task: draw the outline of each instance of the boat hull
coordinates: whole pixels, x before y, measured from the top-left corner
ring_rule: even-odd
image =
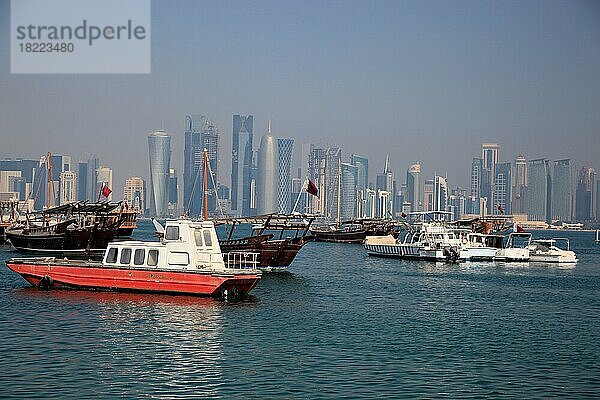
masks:
[[[528,260],[532,262],[547,263],[576,263],[579,261],[576,257],[575,253],[569,252],[571,254],[530,254],[530,260]]]
[[[7,238],[16,249],[33,251],[36,250],[42,251],[49,250],[70,250],[93,249],[105,249],[110,241],[114,239],[116,230],[100,230],[96,231],[86,230],[74,230],[63,233],[25,234],[18,232],[13,232],[9,230],[6,233]]]
[[[227,241],[220,241],[219,244],[226,258],[228,253],[233,251],[237,252],[242,251],[258,253],[258,268],[265,270],[277,270],[286,269],[293,261],[298,253],[305,244],[312,240],[313,236],[308,236],[291,239],[274,240],[270,240],[266,237],[271,235],[266,235],[264,240],[260,240],[261,236]]]
[[[321,242],[344,243],[363,243],[368,234],[366,230],[362,231],[346,232],[332,231],[328,231],[312,230],[311,232],[315,237],[315,241]]]
[[[49,288],[70,288],[125,291],[156,292],[210,296],[217,297],[222,296],[226,293],[247,294],[253,289],[260,279],[260,274],[245,274],[205,272],[198,271],[188,272],[177,271],[106,267],[99,263],[87,263],[66,260],[62,262],[55,260],[46,262],[34,259],[24,260],[11,260],[7,262],[8,268],[19,274],[33,286]]]
[[[493,261],[499,249],[491,247],[465,247],[460,250],[459,260],[463,261]]]

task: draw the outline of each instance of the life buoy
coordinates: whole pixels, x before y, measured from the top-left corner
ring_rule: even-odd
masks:
[[[468,243],[468,239],[465,237],[463,237],[462,240],[461,240],[464,245],[466,245]]]

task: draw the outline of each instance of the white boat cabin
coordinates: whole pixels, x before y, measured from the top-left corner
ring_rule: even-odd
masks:
[[[200,270],[223,271],[234,268],[255,268],[255,260],[252,253],[241,253],[237,260],[232,260],[226,264],[222,255],[214,225],[212,221],[194,221],[183,219],[167,220],[164,230],[164,235],[160,242],[127,241],[111,242],[106,250],[103,260],[104,265],[114,267],[154,268],[178,270]],[[233,261],[237,261],[234,265]]]

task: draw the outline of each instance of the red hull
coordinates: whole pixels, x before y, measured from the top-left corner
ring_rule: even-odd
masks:
[[[34,286],[48,285],[59,288],[77,288],[175,293],[212,296],[221,296],[226,289],[229,293],[248,294],[260,280],[260,274],[242,274],[238,275],[228,274],[135,269],[102,267],[101,264],[90,264],[86,265],[82,263],[60,264],[60,261],[50,264],[9,261],[7,265],[10,269],[19,274]]]

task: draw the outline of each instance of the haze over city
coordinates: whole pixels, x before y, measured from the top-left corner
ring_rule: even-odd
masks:
[[[341,145],[344,159],[353,153],[369,157],[371,181],[382,168],[387,153],[396,176],[402,177],[410,163],[421,160],[424,174],[448,173],[450,186],[468,186],[471,158],[480,155],[482,142],[500,143],[502,160],[511,161],[521,152],[527,157],[570,158],[598,168],[600,143],[600,23],[600,5],[591,1],[561,2],[551,1],[507,2],[301,2],[152,2],[152,74],[131,75],[41,74],[9,74],[9,51],[10,1],[1,0],[0,11],[0,136],[3,140],[0,157],[38,158],[47,151],[71,155],[75,161],[93,153],[114,170],[115,194],[119,196],[125,179],[130,175],[149,176],[147,133],[163,128],[172,134],[172,165],[182,174],[184,121],[187,114],[203,114],[216,123],[221,133],[219,170],[223,184],[230,184],[232,114],[253,114],[255,119],[255,149],[271,118],[273,135],[296,139],[296,161],[301,144]]]

